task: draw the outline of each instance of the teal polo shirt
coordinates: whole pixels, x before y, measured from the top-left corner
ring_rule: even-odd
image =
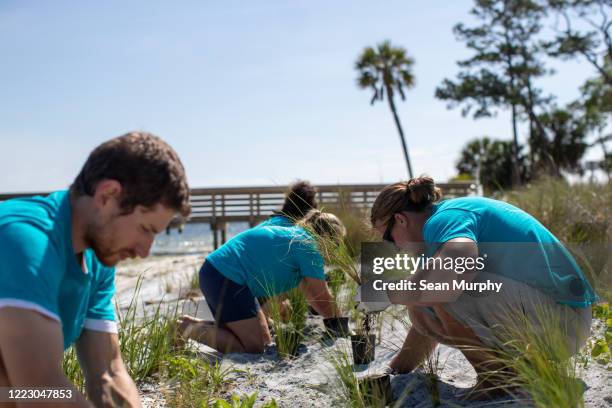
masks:
[[[271,226],[292,227],[296,224],[288,217],[284,215],[280,214],[273,214],[273,215],[256,226],[256,227]]]
[[[297,287],[304,277],[308,277],[325,280],[324,262],[311,235],[305,230],[298,226],[287,227],[283,226],[260,226],[244,231],[237,235],[206,257],[206,261],[211,263],[222,275],[236,283],[247,286],[255,297],[274,296]]]
[[[78,339],[83,329],[117,333],[113,303],[115,269],[102,265],[91,248],[84,251],[82,265],[77,261],[72,242],[72,212],[68,191],[59,191],[44,197],[34,197],[10,200],[0,203],[0,308],[8,306],[32,310],[61,323],[65,350]]]
[[[587,307],[599,299],[571,254],[555,236],[535,218],[523,210],[505,202],[482,197],[463,197],[443,201],[433,205],[431,217],[427,220],[423,228],[423,236],[428,248],[428,254],[432,255],[442,244],[454,238],[469,238],[478,244],[480,257],[486,254],[485,271],[492,273],[496,273],[529,285],[552,297],[556,302],[575,307]]]

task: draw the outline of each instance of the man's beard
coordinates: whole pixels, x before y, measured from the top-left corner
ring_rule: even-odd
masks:
[[[110,221],[104,224],[90,223],[86,229],[84,239],[87,247],[92,249],[101,263],[106,266],[109,267],[115,266],[120,260],[120,253],[121,251],[113,249],[112,229],[110,227]]]

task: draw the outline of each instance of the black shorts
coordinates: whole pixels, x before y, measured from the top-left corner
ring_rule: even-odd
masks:
[[[248,287],[237,283],[227,278],[223,275],[209,262],[205,261],[199,273],[201,290],[216,322],[220,325],[225,323],[248,319],[257,316],[260,307],[259,303]]]

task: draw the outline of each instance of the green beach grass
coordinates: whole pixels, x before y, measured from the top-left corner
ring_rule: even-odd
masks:
[[[132,297],[124,312],[117,306],[118,314],[120,350],[128,372],[137,385],[145,383],[155,383],[162,392],[168,407],[229,407],[252,408],[257,395],[243,396],[228,395],[232,385],[230,376],[233,372],[233,368],[222,368],[220,363],[205,360],[187,344],[185,348],[175,348],[175,322],[178,315],[178,304],[164,305],[162,301],[155,305],[152,312],[139,314],[138,300],[143,277],[140,275]],[[71,347],[64,354],[62,365],[65,375],[80,391],[85,392],[85,380],[80,368],[75,348]],[[267,401],[261,406],[268,408],[278,407],[275,401]]]

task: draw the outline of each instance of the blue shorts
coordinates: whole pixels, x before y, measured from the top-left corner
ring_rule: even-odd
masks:
[[[260,308],[259,303],[248,287],[234,282],[223,275],[209,262],[205,261],[199,273],[201,290],[217,324],[222,324],[256,317]]]

